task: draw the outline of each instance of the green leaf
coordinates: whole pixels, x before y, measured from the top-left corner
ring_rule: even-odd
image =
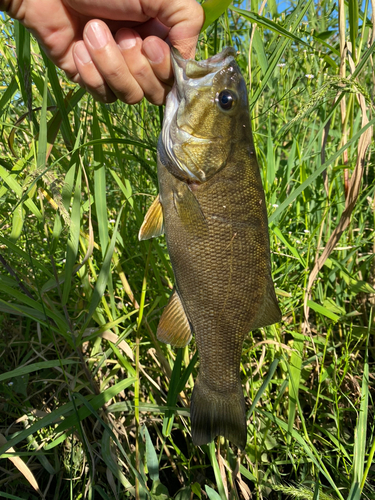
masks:
[[[222,497],[213,489],[207,485],[205,485],[205,490],[209,499],[212,500],[223,500],[223,497]],[[224,499],[226,498],[225,496]]]
[[[215,22],[227,9],[232,2],[232,0],[206,0],[202,5],[204,12],[205,17],[205,21],[202,28],[202,32],[206,30],[208,26]]]
[[[273,53],[271,58],[268,58],[269,67],[266,73],[263,78],[261,83],[250,99],[250,108],[252,109],[259,97],[262,93],[269,80],[273,74],[275,69],[283,54],[286,49],[290,44],[293,39],[289,36],[285,36],[282,42],[278,43]],[[307,11],[313,0],[309,0],[306,2],[300,2],[297,7],[293,13],[291,23],[292,21],[291,27],[289,32],[288,30],[289,35],[294,35],[294,31],[296,31]],[[245,11],[242,11],[247,14],[249,14]]]
[[[147,428],[146,426],[142,426],[142,431],[145,437],[146,445],[146,462],[149,475],[152,481],[159,481],[159,465],[157,455],[153,444]]]
[[[164,485],[158,480],[157,480],[153,482],[153,483],[151,491],[151,496],[152,500],[168,500],[172,497],[169,494],[168,490],[165,485]]]
[[[355,483],[353,483],[348,496],[347,499],[348,500],[360,500],[361,498],[361,490],[359,485],[356,481]]]
[[[23,189],[17,181],[14,174],[7,171],[4,167],[0,165],[0,178],[7,184],[9,188],[13,190],[19,199],[25,199],[24,203],[27,208],[37,217],[39,221],[43,221],[43,217],[40,211],[32,200],[23,194]]]
[[[22,234],[24,219],[24,211],[23,204],[21,201],[15,208],[12,215],[12,230],[10,236],[9,234],[9,238],[14,244]]]
[[[259,32],[259,30],[255,30],[254,34],[253,43],[254,48],[261,68],[263,75],[266,74],[268,67],[268,61],[264,46],[263,38]]]

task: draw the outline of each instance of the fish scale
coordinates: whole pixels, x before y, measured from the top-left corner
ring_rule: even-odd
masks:
[[[193,442],[198,445],[208,443],[217,435],[223,435],[243,450],[246,443],[246,409],[239,371],[243,341],[250,330],[278,322],[280,315],[272,281],[267,216],[263,189],[252,138],[245,82],[234,59],[232,48],[204,61],[186,61],[175,51],[171,51],[176,82],[168,97],[162,133],[158,145],[158,169],[159,191],[158,203],[153,204],[140,231],[140,239],[160,235],[163,227],[175,279],[175,291],[161,318],[157,334],[160,340],[180,347],[187,344],[194,332],[200,356],[199,372],[193,391],[191,405],[192,434]]]

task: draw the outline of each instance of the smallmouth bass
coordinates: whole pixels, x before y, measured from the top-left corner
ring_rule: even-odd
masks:
[[[159,195],[151,206],[140,229],[139,240],[157,236],[164,232],[175,277],[175,289],[162,315],[157,332],[159,340],[180,347],[186,346],[194,332],[200,356],[200,365],[191,400],[192,439],[195,445],[207,444],[218,435],[224,436],[244,450],[247,435],[245,403],[239,370],[244,336],[250,331],[279,321],[281,316],[272,282],[267,215],[264,194],[251,131],[246,85],[234,58],[235,50],[227,47],[220,53],[204,61],[184,60],[174,48],[172,54],[175,83],[167,99],[162,131],[158,144],[158,167]]]

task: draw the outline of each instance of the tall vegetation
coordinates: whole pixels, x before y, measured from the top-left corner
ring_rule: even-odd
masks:
[[[375,499],[374,350],[373,308],[375,303],[374,233],[375,206],[374,153],[374,0],[349,0],[234,2],[218,20],[220,2],[206,2],[208,26],[199,39],[197,58],[205,58],[231,44],[238,50],[238,62],[248,83],[254,135],[268,206],[274,278],[283,315],[282,323],[250,333],[244,342],[241,375],[248,405],[248,437],[245,452],[240,455],[223,439],[199,448],[192,445],[188,405],[199,360],[194,341],[185,349],[176,350],[155,340],[158,321],[174,285],[164,238],[139,243],[137,235],[145,213],[157,193],[156,147],[163,111],[143,101],[136,106],[99,104],[56,70],[24,28],[7,18],[1,19],[0,176],[0,494],[2,498],[95,499],[151,498],[280,499],[290,496],[303,499]]]

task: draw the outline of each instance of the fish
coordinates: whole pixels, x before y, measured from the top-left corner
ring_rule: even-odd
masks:
[[[247,440],[246,407],[240,375],[240,363],[244,337],[251,331],[280,321],[281,316],[272,279],[266,202],[252,135],[246,84],[235,59],[235,50],[229,46],[221,52],[205,60],[185,60],[176,49],[170,49],[175,81],[167,97],[162,129],[158,142],[158,172],[159,194],[148,211],[139,232],[139,240],[157,237],[164,233],[175,279],[175,288],[161,317],[157,330],[158,340],[179,347],[187,346],[194,333],[200,357],[199,370],[192,393],[190,409],[192,440],[195,445],[207,444],[217,436],[223,436],[243,451]]]

